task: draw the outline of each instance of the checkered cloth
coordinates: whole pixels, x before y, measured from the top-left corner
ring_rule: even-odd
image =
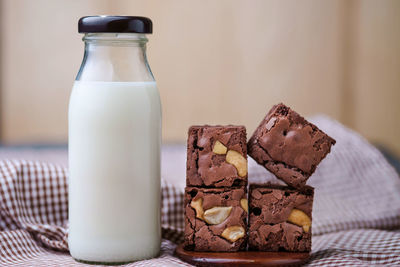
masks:
[[[326,117],[316,117],[312,121],[337,140],[337,144],[333,147],[332,151],[317,169],[316,173],[311,177],[309,183],[316,188],[313,215],[313,245],[310,266],[324,265],[331,266],[345,265],[374,266],[385,264],[393,266],[400,265],[400,180],[395,171],[378,151],[361,137],[338,123]],[[68,255],[67,234],[67,172],[64,167],[39,162],[2,160],[0,164],[0,266],[85,266],[76,262]],[[183,193],[185,161],[185,146],[174,146],[164,150],[163,165],[167,166],[162,174],[162,218],[163,238],[161,255],[154,259],[133,263],[126,266],[190,266],[173,256],[174,247],[182,240],[183,220]],[[250,159],[249,164],[249,172],[250,182],[278,181],[269,173]],[[179,185],[167,183],[176,173],[182,181]]]

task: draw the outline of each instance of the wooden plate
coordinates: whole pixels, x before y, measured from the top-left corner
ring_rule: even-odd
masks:
[[[185,251],[182,244],[177,246],[175,253],[177,257],[186,262],[198,266],[242,266],[298,266],[304,264],[310,258],[310,253],[274,252],[260,252],[252,251],[230,252],[203,252]]]

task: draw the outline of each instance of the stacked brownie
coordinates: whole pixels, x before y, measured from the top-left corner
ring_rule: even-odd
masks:
[[[251,185],[249,193],[249,249],[263,251],[281,251],[302,252],[311,251],[311,232],[312,208],[314,189],[306,185],[306,181],[313,173],[318,165],[330,151],[331,146],[335,144],[335,140],[333,139],[285,105],[279,104],[272,108],[258,127],[248,142],[248,153],[256,162],[263,166],[289,186],[281,186],[269,184],[261,185]]]
[[[184,246],[187,250],[216,252],[220,251],[231,252],[247,249],[246,239],[250,250],[305,252],[311,250],[311,229],[314,188],[306,185],[307,180],[314,172],[317,166],[330,151],[331,146],[336,143],[333,139],[285,105],[279,104],[272,108],[257,128],[246,145],[246,128],[242,126],[192,126],[188,133],[187,156],[187,176],[185,194],[185,223]],[[247,149],[249,155],[258,163],[263,166],[289,186],[267,184],[251,184],[249,190],[249,201],[247,197]]]
[[[188,133],[187,156],[187,174],[185,194],[185,228],[184,241],[185,249],[199,251],[238,251],[246,248],[247,228],[247,214],[248,210],[247,197],[247,160],[246,129],[242,126],[209,126],[192,126]]]
[[[305,252],[311,250],[311,227],[313,198],[314,188],[307,186],[303,187],[303,191],[299,191],[286,186],[268,184],[264,185],[254,185],[250,185],[249,202],[249,208],[250,212],[249,219],[249,250],[266,251],[278,251]]]

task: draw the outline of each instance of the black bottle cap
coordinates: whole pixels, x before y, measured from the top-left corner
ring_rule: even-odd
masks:
[[[136,16],[87,16],[79,19],[78,25],[78,29],[79,33],[142,33],[152,33],[152,22],[149,18]]]

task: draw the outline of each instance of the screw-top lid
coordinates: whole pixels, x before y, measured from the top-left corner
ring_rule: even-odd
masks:
[[[79,33],[99,33],[103,32],[114,33],[152,33],[152,22],[149,18],[136,16],[87,16],[79,19],[78,25],[78,29]]]

